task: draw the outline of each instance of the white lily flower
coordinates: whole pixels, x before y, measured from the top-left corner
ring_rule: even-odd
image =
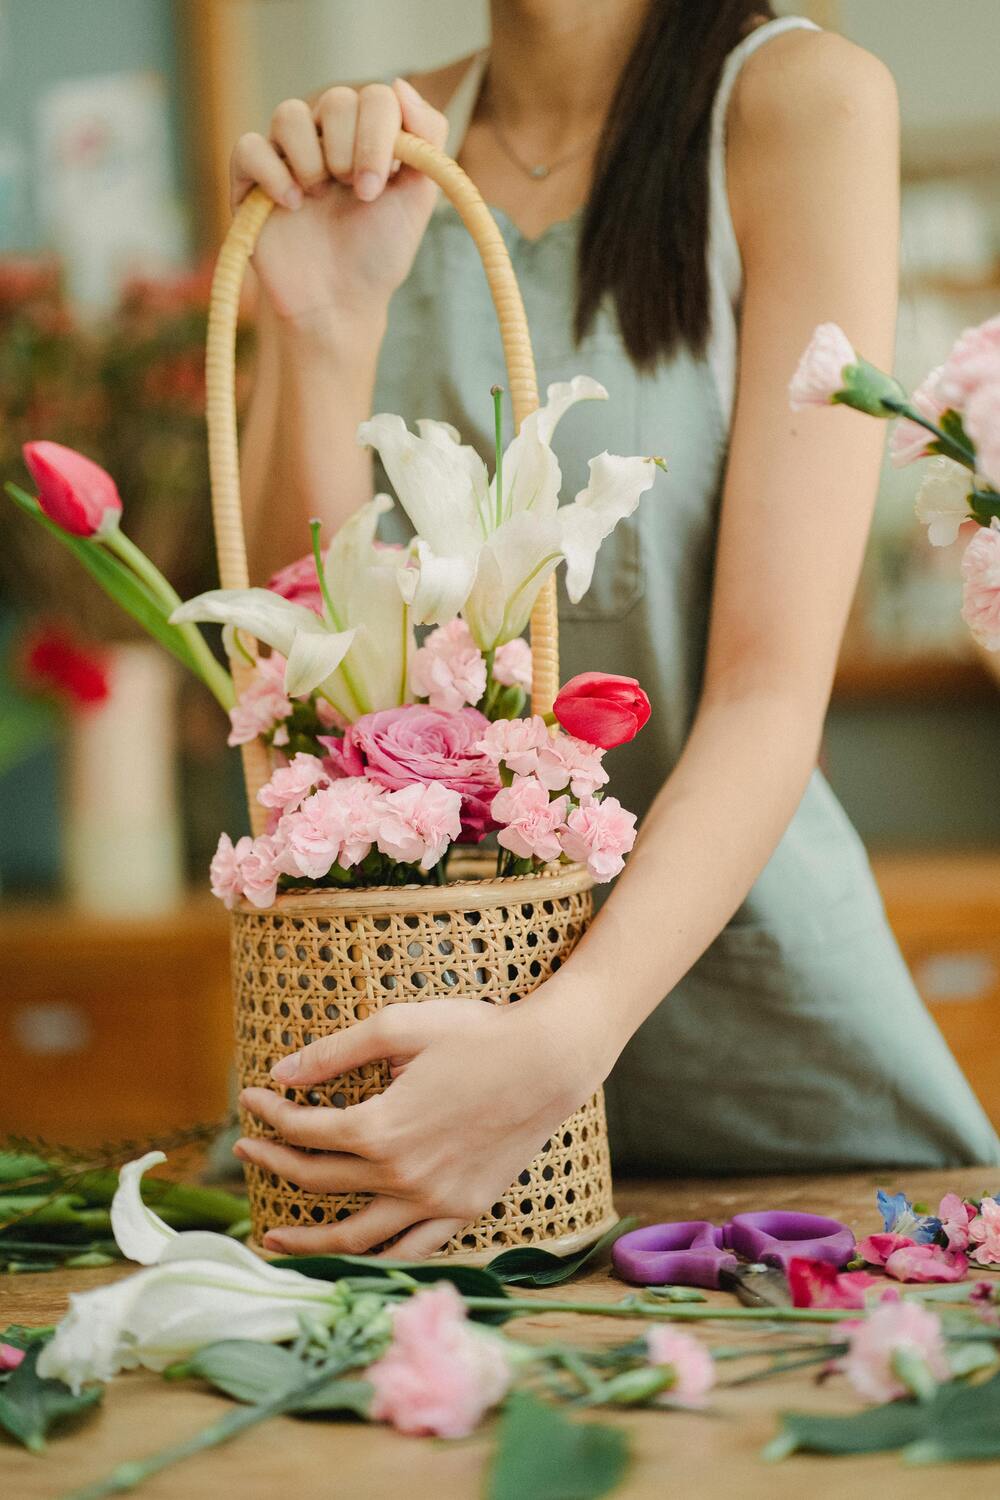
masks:
[[[39,1375],[65,1381],[76,1394],[88,1381],[107,1381],[118,1371],[139,1366],[159,1371],[210,1342],[238,1338],[281,1343],[298,1335],[303,1318],[329,1326],[336,1322],[344,1307],[344,1296],[333,1286],[272,1265],[231,1237],[204,1230],[178,1233],[164,1223],[141,1199],[140,1184],[144,1169],[166,1159],[162,1152],[153,1152],[122,1168],[111,1211],[113,1231],[122,1253],[143,1263],[145,1268],[122,1280],[70,1298],[70,1308],[38,1359]]]
[[[915,502],[915,512],[919,521],[928,526],[928,539],[931,545],[941,547],[951,545],[957,538],[962,525],[969,517],[969,495],[972,481],[966,469],[949,459],[937,456],[927,469]]]
[[[354,639],[354,630],[338,630],[308,609],[263,588],[249,588],[244,590],[212,590],[185,602],[170,617],[171,623],[200,622],[217,623],[245,631],[286,658],[284,690],[291,697],[304,696],[325,685],[343,661]]]
[[[620,521],[632,513],[655,477],[654,459],[617,457],[606,453],[591,461],[589,483],[570,504],[558,507],[562,473],[550,443],[557,423],[570,406],[583,399],[608,399],[604,387],[587,376],[549,386],[545,405],[527,418],[503,455],[501,496],[483,461],[447,423],[418,421],[418,434],[410,433],[399,416],[380,414],[359,426],[358,442],[375,447],[417,536],[399,583],[417,624],[444,624],[461,612],[482,652],[491,650],[522,633],[543,584],[561,560],[567,561],[567,590],[576,603],[590,585],[598,547]]]

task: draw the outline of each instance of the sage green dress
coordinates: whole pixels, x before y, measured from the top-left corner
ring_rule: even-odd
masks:
[[[890,932],[862,844],[818,769],[772,858],[732,921],[632,1038],[606,1087],[615,1163],[624,1170],[663,1173],[765,1172],[879,1166],[910,1167],[1000,1161],[1000,1143],[916,992]],[[681,753],[699,700],[712,588],[713,556],[733,397],[741,268],[725,190],[724,139],[727,102],[739,67],[751,51],[804,20],[784,19],[754,31],[730,57],[717,99],[711,169],[712,223],[709,247],[714,329],[706,357],[681,353],[643,375],[628,361],[611,307],[604,308],[580,348],[574,345],[572,322],[578,217],[556,224],[535,240],[526,239],[502,213],[496,214],[523,291],[542,388],[584,372],[605,384],[611,400],[578,404],[560,423],[555,442],[569,496],[585,484],[588,459],[601,451],[665,454],[670,468],[602,548],[591,589],[578,606],[560,599],[562,680],[584,670],[626,672],[643,682],[654,709],[640,738],[610,756],[613,791],[642,817]],[[501,344],[478,255],[453,208],[440,202],[407,280],[393,300],[378,372],[374,410],[449,420],[489,459],[492,453],[490,386],[504,379]],[[451,104],[449,151],[457,155],[478,94],[485,58],[474,62]]]

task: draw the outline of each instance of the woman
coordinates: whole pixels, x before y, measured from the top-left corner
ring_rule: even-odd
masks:
[[[666,453],[670,473],[605,547],[592,590],[576,608],[562,603],[563,676],[588,668],[632,672],[648,689],[655,712],[641,738],[615,756],[615,791],[645,819],[630,863],[572,960],[525,1002],[507,1010],[458,1000],[394,1007],[279,1064],[275,1085],[305,1087],[377,1059],[390,1058],[395,1078],[383,1096],[343,1111],[295,1106],[276,1090],[247,1090],[244,1102],[288,1143],[243,1139],[236,1152],[314,1191],[370,1190],[374,1199],[346,1223],[269,1233],[267,1245],[289,1251],[364,1251],[399,1233],[394,1255],[429,1254],[497,1198],[560,1122],[605,1078],[617,1165],[660,1173],[823,1169],[998,1161],[998,1141],[915,993],[889,932],[861,844],[814,765],[840,639],[860,562],[878,476],[882,433],[846,411],[789,414],[787,380],[815,324],[834,319],[876,364],[892,363],[897,243],[897,116],[892,79],[874,58],[799,19],[776,22],[757,0],[493,0],[490,53],[418,78],[281,104],[269,138],[244,136],[233,155],[234,202],[256,182],[291,211],[270,220],[254,260],[265,292],[261,360],[246,442],[247,489],[263,566],[300,554],[308,515],[335,526],[373,490],[369,456],[355,445],[355,427],[372,409],[449,419],[487,455],[491,450],[489,389],[503,365],[477,254],[454,212],[411,170],[392,175],[392,143],[400,125],[455,153],[496,211],[524,292],[543,385],[582,371],[603,381],[612,400],[565,417],[557,444],[570,493],[596,451]]]

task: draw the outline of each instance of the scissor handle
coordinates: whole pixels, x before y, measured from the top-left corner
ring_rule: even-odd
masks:
[[[776,1266],[787,1272],[789,1261],[794,1258],[819,1260],[839,1267],[847,1263],[853,1256],[856,1244],[853,1232],[840,1221],[803,1212],[775,1210],[738,1215],[724,1228],[724,1244],[737,1254],[749,1260]]]
[[[684,1221],[650,1226],[629,1232],[616,1241],[612,1251],[612,1264],[623,1280],[642,1285],[688,1285],[716,1288],[720,1285],[720,1273],[725,1270],[735,1270],[739,1263],[733,1253],[724,1246],[724,1229],[707,1221]]]

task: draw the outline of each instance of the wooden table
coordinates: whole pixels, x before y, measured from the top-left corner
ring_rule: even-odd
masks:
[[[776,1430],[776,1413],[784,1407],[846,1413],[858,1407],[842,1377],[817,1387],[806,1372],[717,1393],[709,1414],[644,1411],[597,1415],[598,1420],[621,1422],[633,1432],[634,1459],[628,1478],[616,1493],[623,1500],[796,1500],[841,1500],[850,1495],[927,1500],[994,1493],[997,1471],[981,1464],[907,1469],[893,1455],[841,1460],[797,1455],[774,1467],[760,1462],[759,1451]],[[406,1495],[407,1500],[478,1500],[492,1439],[489,1428],[468,1441],[448,1442],[404,1438],[384,1428],[337,1421],[298,1421],[284,1417],[252,1430],[229,1445],[184,1463],[149,1481],[138,1493],[153,1500],[272,1500],[281,1495],[362,1500]],[[38,1459],[11,1445],[0,1445],[3,1495],[15,1500],[55,1500],[128,1459],[140,1457],[195,1432],[229,1407],[230,1402],[192,1387],[164,1387],[157,1377],[143,1371],[118,1378],[107,1392],[103,1410],[72,1436],[53,1439],[47,1454]],[[795,1208],[841,1217],[861,1235],[877,1230],[873,1189],[903,1187],[913,1199],[935,1204],[947,1189],[974,1195],[1000,1188],[1000,1170],[966,1169],[948,1172],[622,1184],[615,1196],[620,1213],[638,1213],[646,1220],[705,1218],[718,1222],[754,1208]],[[69,1292],[96,1286],[128,1272],[117,1268],[0,1279],[0,1323],[45,1324],[60,1318]],[[508,1325],[526,1339],[575,1339],[582,1343],[620,1342],[640,1325],[609,1319],[544,1314],[546,1293],[538,1292],[539,1315]],[[625,1289],[604,1269],[569,1284],[579,1300],[618,1301]],[[717,1342],[763,1342],[767,1336],[744,1325],[719,1323],[702,1335]],[[723,1380],[752,1366],[742,1361],[720,1366]]]

